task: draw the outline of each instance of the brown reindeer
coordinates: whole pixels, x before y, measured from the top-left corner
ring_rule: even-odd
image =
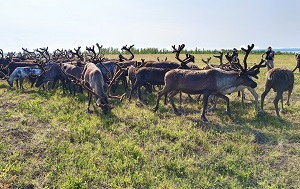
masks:
[[[78,78],[68,73],[61,67],[60,68],[63,73],[74,82],[79,84],[88,91],[88,105],[87,112],[91,112],[89,106],[90,108],[91,101],[93,94],[96,98],[96,105],[100,107],[101,107],[103,113],[106,114],[111,108],[108,104],[108,97],[111,98],[116,98],[122,100],[125,94],[121,96],[110,96],[109,91],[111,87],[111,85],[108,86],[108,94],[105,93],[104,88],[105,83],[103,77],[102,73],[98,67],[93,63],[86,63],[84,67],[80,78]],[[120,69],[117,75],[121,75],[124,70]],[[118,77],[114,77],[112,81],[113,83],[116,78]]]
[[[162,62],[161,66],[163,67],[145,67],[145,66],[140,68],[135,71],[135,81],[133,85],[129,96],[129,100],[131,100],[132,95],[135,90],[137,89],[138,91],[138,95],[140,100],[143,101],[141,96],[140,87],[143,85],[149,84],[154,85],[164,85],[164,80],[165,74],[173,68],[167,67],[167,66],[171,64],[166,63],[166,68]],[[176,68],[183,69],[189,69],[189,68],[186,64],[190,62],[194,62],[194,56],[188,54],[184,60],[180,59],[179,55],[185,46],[183,43],[182,45],[179,45],[178,49],[176,49],[174,44],[172,47],[174,51],[172,51],[176,53],[176,59],[181,62],[181,65]],[[160,63],[155,63],[158,64]]]
[[[282,109],[281,110],[282,113],[286,113],[285,109],[283,107],[283,93],[284,91],[288,91],[288,98],[286,104],[290,106],[290,97],[293,89],[294,83],[294,75],[292,71],[287,68],[274,68],[270,70],[269,70],[266,75],[266,80],[265,89],[261,96],[261,107],[262,113],[264,110],[263,108],[264,104],[264,100],[269,91],[272,89],[277,93],[275,98],[274,101],[274,105],[276,110],[276,114],[278,118],[281,118],[279,114],[278,105],[278,101],[281,100]]]
[[[227,103],[227,114],[230,115],[229,98],[224,95],[233,91],[238,87],[242,85],[245,86],[249,86],[254,89],[258,84],[249,76],[255,77],[259,73],[259,69],[261,65],[256,65],[249,69],[247,68],[247,64],[246,60],[250,52],[254,48],[254,44],[250,45],[252,46],[248,45],[248,50],[245,50],[246,54],[244,58],[244,67],[239,65],[241,71],[239,72],[234,71],[228,72],[221,71],[217,69],[201,70],[193,70],[175,69],[167,72],[164,79],[165,83],[164,88],[158,92],[156,105],[154,108],[154,112],[158,109],[160,98],[164,95],[170,93],[169,96],[170,102],[176,114],[180,114],[174,103],[173,97],[180,91],[189,94],[203,94],[203,109],[201,117],[203,121],[207,121],[205,114],[208,102],[208,97],[211,95],[215,95],[224,99]]]

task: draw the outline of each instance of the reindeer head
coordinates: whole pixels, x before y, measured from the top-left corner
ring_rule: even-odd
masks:
[[[101,109],[103,113],[103,114],[107,114],[107,113],[111,108],[108,104],[108,99],[106,95],[105,96],[105,97],[98,98],[96,102],[96,105],[101,108]]]
[[[235,63],[239,69],[239,77],[241,77],[247,85],[253,88],[255,88],[257,85],[257,83],[253,81],[253,77],[257,79],[259,79],[258,78],[257,74],[261,72],[260,71],[259,68],[267,66],[262,64],[265,63],[265,60],[262,58],[260,63],[257,65],[255,65],[250,68],[247,67],[247,60],[248,56],[253,48],[254,48],[254,44],[253,44],[250,46],[249,44],[247,49],[243,48],[240,48],[246,53],[243,60],[244,66],[244,67],[239,63]]]

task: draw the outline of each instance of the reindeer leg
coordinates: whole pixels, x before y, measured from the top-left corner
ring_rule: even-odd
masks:
[[[240,91],[242,94],[242,105],[244,109],[245,107],[245,101],[244,103],[245,98],[245,94],[244,89]]]
[[[290,89],[288,92],[288,98],[286,104],[287,105],[289,106],[290,104],[290,98],[292,91]]]
[[[181,91],[177,90],[174,90],[176,91],[172,91],[169,95],[170,104],[172,105],[174,112],[176,115],[180,115],[183,113],[179,112],[174,103],[174,96],[179,92]]]
[[[76,86],[76,84],[74,83],[72,83],[73,89],[73,96],[75,96]]]
[[[182,91],[180,91],[180,97],[179,95],[180,103],[180,107],[182,103]]]
[[[128,99],[130,101],[134,92],[137,88],[138,83],[137,80],[136,80],[132,88],[129,96]]]
[[[92,95],[89,91],[88,94],[88,104],[87,113],[91,113],[90,108],[90,106],[92,98]]]
[[[191,102],[195,101],[194,100],[190,94],[188,94],[188,97],[190,101]]]
[[[205,115],[208,103],[208,97],[211,95],[207,93],[204,93],[203,96],[203,109],[202,113],[201,118],[204,122],[208,122],[208,121]]]
[[[219,93],[220,94],[216,94],[217,97],[223,98],[226,102],[227,107],[226,108],[226,112],[228,116],[231,116],[230,108],[229,103],[229,98],[228,97],[224,95]]]
[[[253,96],[254,96],[255,100],[255,108],[257,112],[258,109],[258,95],[255,90],[256,89],[254,89],[250,87],[248,89]]]
[[[272,88],[266,88],[264,92],[262,93],[261,98],[261,111],[263,112],[264,111],[263,106],[264,108],[264,100],[266,96],[270,90]]]
[[[56,84],[57,80],[58,79],[54,79],[53,83],[52,84],[52,88],[53,90]]]
[[[165,94],[164,97],[164,105],[167,105],[167,94]]]
[[[283,98],[282,97],[283,91],[277,91],[276,97],[275,97],[274,101],[274,105],[276,110],[276,114],[278,118],[281,118],[279,113],[278,106],[279,99]]]
[[[207,100],[210,101],[212,100],[213,101],[213,105],[209,110],[209,111],[213,111],[216,110],[217,103],[218,101],[218,97],[215,95],[210,95],[209,99]]]
[[[146,103],[142,98],[141,93],[141,89],[140,89],[142,85],[140,83],[137,87],[138,95],[140,101],[144,103]]]
[[[199,94],[196,100],[198,103],[200,101],[201,95],[202,94]]]
[[[23,78],[21,78],[20,81],[20,88],[23,92],[24,91],[23,82]]]
[[[157,111],[157,110],[159,106],[159,102],[162,96],[166,94],[168,94],[168,92],[172,91],[166,87],[165,86],[162,90],[157,93],[157,97],[156,104],[153,109],[154,112]]]
[[[286,114],[286,111],[283,106],[283,96],[281,96],[281,112],[284,114]]]
[[[65,92],[67,89],[67,87],[64,79],[61,79],[62,86],[63,92],[64,95],[65,93]]]
[[[126,77],[127,76],[124,76],[123,81],[123,85],[125,93],[127,93],[128,89],[128,83]]]

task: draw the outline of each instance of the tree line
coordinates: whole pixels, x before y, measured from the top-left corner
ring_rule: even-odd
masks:
[[[135,54],[171,54],[172,52],[171,48],[170,50],[165,48],[161,49],[157,48],[134,48],[133,46],[132,51]],[[185,50],[181,51],[184,53],[195,54],[216,54],[221,50],[214,49],[216,50],[209,50],[197,48],[193,49],[195,50]],[[119,54],[121,51],[121,49],[110,47],[108,48],[102,48],[101,50],[103,54]],[[255,50],[251,53],[256,54],[261,54],[265,52],[264,50]],[[293,52],[283,52],[277,51],[276,54],[293,54]],[[222,52],[230,52],[233,50],[229,49],[221,49]],[[239,49],[239,53],[241,53],[244,51],[240,50]],[[124,52],[125,54],[128,52]]]

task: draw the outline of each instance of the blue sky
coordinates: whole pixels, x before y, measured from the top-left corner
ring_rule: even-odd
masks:
[[[253,0],[249,1],[227,0],[146,0],[46,0],[8,0],[1,2],[0,14],[1,22],[0,46],[5,52],[12,51],[21,51],[22,46],[31,50],[35,48],[49,46],[50,51],[59,48],[69,48],[90,46],[98,42],[105,47],[115,47],[119,48],[126,44],[135,44],[136,48],[153,47],[170,49],[171,45],[185,43],[187,49],[201,48],[210,49],[227,49],[235,47],[239,48],[244,45],[254,43],[257,48],[267,48],[270,44],[273,48],[292,47],[300,47],[300,0],[294,0],[267,0]]]

